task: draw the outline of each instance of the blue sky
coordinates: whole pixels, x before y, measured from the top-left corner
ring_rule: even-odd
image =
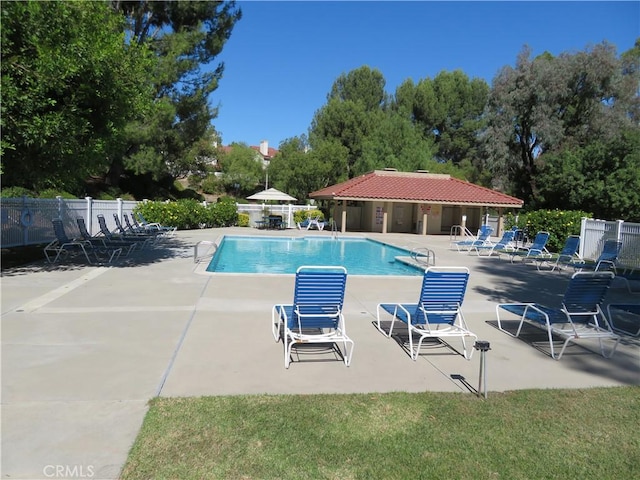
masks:
[[[580,51],[606,40],[617,48],[618,54],[632,48],[640,33],[640,1],[608,2],[576,1],[570,2],[450,1],[446,2],[424,1],[351,1],[237,1],[244,14],[217,60],[225,63],[225,72],[218,88],[211,96],[212,105],[219,107],[219,115],[212,123],[221,134],[225,146],[235,141],[257,146],[264,139],[275,149],[282,141],[308,132],[315,112],[325,104],[332,85],[339,76],[366,65],[381,72],[386,81],[385,92],[393,94],[397,86],[409,78],[416,82],[425,78],[434,78],[439,72],[460,69],[470,78],[484,78],[489,84],[503,66],[514,66],[518,54],[526,43],[535,55],[548,51],[555,55]]]

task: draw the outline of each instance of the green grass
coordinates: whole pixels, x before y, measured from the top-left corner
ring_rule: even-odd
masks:
[[[486,401],[470,394],[412,393],[333,395],[246,396],[154,399],[122,474],[123,479],[415,479],[623,479],[640,478],[640,387],[621,387],[580,390],[536,390],[492,393]]]

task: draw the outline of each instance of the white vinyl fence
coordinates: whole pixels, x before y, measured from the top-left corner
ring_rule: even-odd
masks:
[[[317,208],[316,206],[308,205],[280,205],[258,204],[237,204],[238,212],[248,214],[250,218],[249,222],[249,226],[253,227],[257,224],[255,222],[262,220],[264,216],[273,215],[281,215],[287,228],[296,228],[296,225],[293,219],[294,212],[301,210],[313,210]]]
[[[103,214],[111,232],[117,227],[113,215],[117,214],[122,222],[123,213],[130,214],[139,201],[111,200],[96,200],[90,197],[83,199],[41,199],[23,197],[19,198],[1,198],[1,224],[2,228],[1,245],[4,248],[48,243],[55,238],[51,221],[58,218],[62,219],[66,233],[71,238],[80,236],[77,225],[76,218],[80,217],[84,218],[88,231],[93,235],[99,232],[97,214]],[[283,205],[237,204],[239,212],[249,213],[250,219],[250,226],[254,226],[256,221],[261,220],[264,214],[281,215],[288,228],[296,228],[292,214],[297,210],[309,210],[317,208],[310,205]]]
[[[66,233],[70,237],[80,237],[76,221],[77,216],[84,218],[88,231],[93,235],[99,231],[97,219],[97,214],[103,214],[110,230],[114,230],[116,226],[113,214],[117,213],[121,220],[123,212],[129,214],[138,203],[137,201],[111,200],[96,200],[89,197],[82,199],[38,199],[26,197],[20,198],[2,198],[1,203],[2,248],[48,243],[55,238],[51,221],[58,218],[62,219]]]
[[[581,223],[580,242],[579,254],[584,258],[593,260],[597,258],[601,252],[604,244],[606,240],[616,240],[622,242],[622,248],[618,260],[619,265],[630,270],[636,270],[640,269],[640,224],[636,223],[625,222],[621,220],[615,221],[611,221],[583,218]]]
[[[113,216],[114,212],[121,220],[123,213],[131,214],[138,201],[112,200],[96,200],[89,197],[82,199],[38,199],[23,197],[21,198],[1,198],[1,246],[5,248],[10,247],[48,243],[55,238],[51,219],[62,218],[68,237],[79,237],[76,220],[77,216],[84,218],[87,228],[92,235],[98,233],[97,214],[103,214],[111,231],[117,228]],[[640,269],[640,224],[621,221],[608,221],[583,218],[581,224],[579,254],[586,259],[594,259],[598,257],[606,240],[614,239],[624,242],[618,263],[630,269]],[[255,222],[261,220],[264,215],[281,215],[288,228],[296,228],[293,218],[294,211],[316,209],[311,205],[236,204],[239,212],[250,214],[250,226],[255,226]]]

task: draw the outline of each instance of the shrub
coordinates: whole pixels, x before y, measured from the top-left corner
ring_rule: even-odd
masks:
[[[223,198],[216,203],[206,206],[193,199],[183,199],[171,202],[141,202],[132,211],[141,213],[150,224],[156,222],[164,225],[175,226],[180,230],[210,227],[234,226],[238,220],[238,214],[236,205],[231,199]]]
[[[307,218],[312,217],[312,218],[319,217],[318,219],[321,221],[324,221],[324,214],[320,210],[314,209],[316,210],[299,210],[295,211],[293,216],[295,223],[299,223],[304,222]]]
[[[38,193],[38,198],[50,199],[54,199],[59,196],[65,199],[77,199],[78,197],[70,193],[65,191],[61,191],[54,189],[46,189]]]
[[[24,196],[33,198],[35,197],[34,193],[26,188],[17,186],[8,187],[4,188],[0,191],[0,197],[5,198],[19,198]]]
[[[238,213],[238,226],[243,227],[247,227],[249,226],[250,218],[249,214],[243,213]]]
[[[221,181],[214,175],[210,174],[201,181],[201,187],[203,192],[207,194],[213,195],[218,194],[224,192],[224,187]]]
[[[547,247],[550,251],[555,252],[561,250],[568,236],[580,234],[581,220],[584,217],[592,218],[592,214],[582,211],[542,210],[537,210],[518,215],[518,226],[523,229],[529,238],[533,238],[538,231],[546,231],[550,234]],[[515,225],[515,216],[511,215],[505,215],[505,228],[510,228]]]
[[[232,226],[238,224],[238,215],[236,203],[231,197],[220,197],[217,203],[209,205],[208,207],[211,211],[211,227],[219,227]]]
[[[191,188],[195,190],[199,190],[201,187],[201,183],[203,179],[204,178],[200,175],[192,174],[188,176],[187,183],[189,188]]]

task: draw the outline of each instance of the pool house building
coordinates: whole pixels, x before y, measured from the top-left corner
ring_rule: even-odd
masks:
[[[411,172],[399,172],[393,169],[373,171],[352,179],[310,193],[309,197],[317,201],[327,201],[330,206],[330,213],[340,231],[365,231],[383,233],[449,234],[454,226],[460,226],[474,232],[480,227],[485,217],[490,211],[498,217],[497,234],[503,231],[503,214],[522,208],[523,200],[443,174],[434,174],[423,171]]]

